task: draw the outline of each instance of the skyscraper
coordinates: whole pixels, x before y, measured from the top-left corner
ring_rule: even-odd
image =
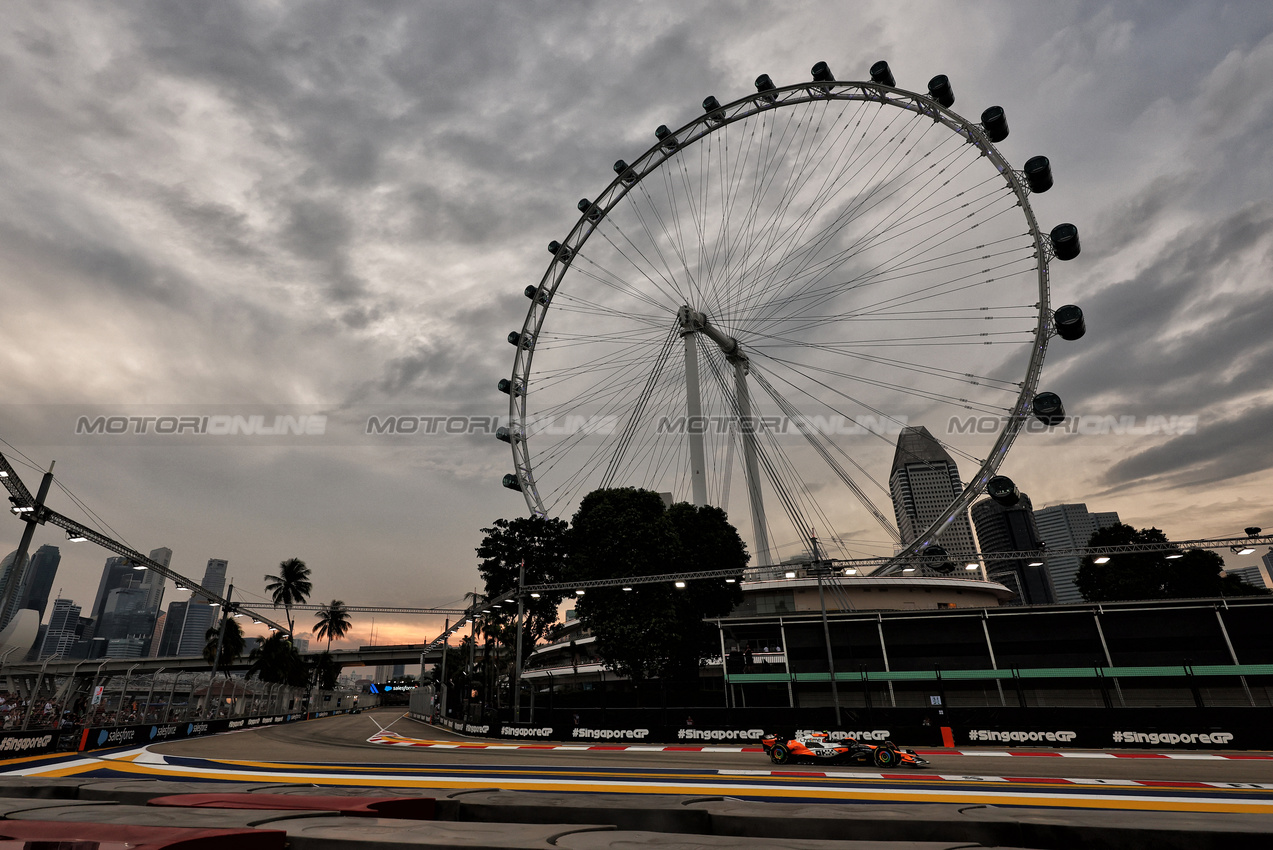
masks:
[[[963,489],[954,460],[924,426],[904,428],[899,436],[889,482],[897,522],[903,543],[910,543],[942,515]],[[977,552],[967,511],[960,511],[939,534],[939,541],[956,562]]]
[[[988,498],[972,505],[971,514],[982,553],[1006,553],[1038,550],[1042,542],[1028,495],[1021,493],[1017,505],[1006,507]],[[1031,566],[1032,561],[1028,559],[987,561],[987,569],[990,578],[1012,588],[1018,595],[1010,604],[1047,604],[1055,601],[1055,594],[1051,586],[1050,578],[1044,566]]]
[[[219,595],[224,594],[228,561],[220,559],[209,559],[206,566],[204,575],[201,585],[210,592]]]
[[[93,605],[90,611],[90,616],[99,623],[109,593],[116,588],[131,586],[134,582],[134,575],[135,571],[131,562],[126,558],[115,556],[106,560]]]
[[[187,605],[180,638],[174,654],[187,657],[196,656],[201,653],[206,643],[206,631],[213,626],[220,608],[212,605],[205,597],[193,595]],[[223,595],[228,562],[222,559],[209,559],[200,585],[211,593]]]
[[[60,598],[54,601],[53,611],[39,653],[40,658],[66,656],[76,642],[81,608],[71,600]]]
[[[60,549],[56,546],[42,544],[30,560],[19,596],[18,609],[30,608],[38,611],[42,620],[46,610],[50,594],[60,562]]]
[[[1033,512],[1040,535],[1048,549],[1066,549],[1086,547],[1092,535],[1098,530],[1119,523],[1117,512],[1089,513],[1084,503],[1054,505]],[[1046,563],[1058,603],[1076,603],[1084,600],[1074,583],[1082,558],[1077,555],[1046,555]]]

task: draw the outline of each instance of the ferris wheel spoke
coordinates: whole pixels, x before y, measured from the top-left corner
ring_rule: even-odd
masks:
[[[805,249],[798,252],[797,256],[808,256],[811,252],[809,247],[819,248],[827,236],[836,233],[866,210],[873,209],[872,199],[881,204],[892,192],[885,192],[888,187],[888,179],[897,166],[896,161],[889,170],[884,171],[890,159],[894,159],[896,152],[889,150],[881,163],[877,164],[869,182],[874,182],[874,188],[855,197],[854,201],[823,227]],[[793,280],[797,280],[802,276],[797,272],[784,273],[784,284],[773,290],[775,278],[787,268],[791,246],[789,246],[772,266],[768,275],[758,280],[769,297],[765,303],[773,303],[788,294],[788,287]],[[845,252],[846,256],[861,250],[863,245],[850,246]],[[919,126],[915,121],[905,129],[907,134]],[[885,179],[879,180],[882,172]],[[881,221],[875,227],[883,226]],[[869,230],[865,238],[870,235]]]

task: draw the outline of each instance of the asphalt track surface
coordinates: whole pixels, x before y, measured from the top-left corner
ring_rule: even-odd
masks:
[[[920,751],[932,763],[928,769],[883,771],[869,766],[773,766],[762,753],[704,747],[700,752],[605,749],[554,749],[464,738],[405,717],[399,709],[375,711],[80,757],[25,760],[9,769],[25,775],[228,780],[446,789],[493,789],[595,793],[707,795],[785,802],[931,802],[1153,811],[1273,813],[1273,757],[1268,753],[1228,753],[1226,759],[1206,751],[1175,752],[1170,759],[1155,753],[1124,751],[1033,754],[1031,750],[969,749],[958,755],[935,750]],[[440,746],[392,746],[368,742],[384,730]]]

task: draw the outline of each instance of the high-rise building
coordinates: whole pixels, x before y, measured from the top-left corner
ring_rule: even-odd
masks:
[[[80,606],[74,604],[73,600],[59,598],[54,601],[53,609],[39,653],[39,658],[60,657],[68,654],[76,642],[81,610]]]
[[[160,639],[158,655],[162,657],[169,657],[178,655],[182,631],[183,631],[188,601],[174,601],[169,605]]]
[[[31,558],[19,594],[18,609],[33,609],[38,611],[42,620],[45,614],[50,594],[60,562],[60,549],[55,545],[42,545]]]
[[[1120,523],[1117,512],[1090,513],[1084,503],[1057,505],[1034,511],[1035,520],[1040,534],[1048,549],[1070,549],[1086,547],[1091,537],[1097,530]],[[1074,582],[1082,560],[1081,555],[1053,555],[1047,554],[1045,560],[1058,603],[1075,603],[1084,601]]]
[[[970,511],[982,553],[1002,553],[1036,551],[1041,547],[1042,541],[1035,519],[1031,501],[1026,493],[1021,493],[1017,504],[1008,508],[988,498],[973,505]],[[1036,562],[1031,559],[987,561],[987,570],[990,578],[1012,588],[1018,595],[1009,604],[1048,604],[1055,601],[1055,593],[1051,586],[1050,577],[1044,565],[1030,566]]]
[[[136,571],[128,559],[121,557],[111,557],[106,560],[93,605],[90,611],[90,616],[99,624],[108,596],[111,591],[121,587],[130,587],[136,582],[142,581],[140,577],[134,578]]]
[[[905,427],[899,436],[889,480],[898,528],[904,543],[910,543],[940,517],[963,490],[956,463],[925,427]],[[939,535],[939,542],[957,563],[977,552],[967,511],[960,511]]]
[[[1252,587],[1263,589],[1269,589],[1273,587],[1267,580],[1266,572],[1267,568],[1262,565],[1250,566],[1223,570],[1224,576],[1235,576],[1244,583]]]
[[[206,631],[214,625],[220,608],[201,595],[192,595],[186,607],[179,640],[174,654],[185,657],[200,656],[207,641]],[[201,585],[207,591],[219,595],[224,593],[228,561],[221,559],[208,559]]]
[[[153,612],[156,616],[161,609],[165,586],[165,577],[155,571],[146,571],[141,583],[147,594],[145,605],[146,610]],[[167,546],[152,550],[149,554],[149,558],[165,567],[169,567],[171,563],[172,551]]]
[[[221,609],[214,607],[205,601],[197,601],[192,599],[187,605],[180,638],[174,654],[183,657],[195,657],[201,655],[207,642],[206,631],[213,626],[215,613]]]
[[[220,559],[209,559],[206,566],[201,586],[212,593],[219,595],[224,594],[228,561]]]
[[[161,612],[156,619],[152,638],[146,654],[149,657],[158,657],[161,645],[165,626],[167,619],[167,613]]]

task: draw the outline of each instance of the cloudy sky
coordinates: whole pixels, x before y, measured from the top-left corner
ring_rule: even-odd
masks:
[[[412,606],[450,604],[474,587],[480,527],[526,509],[498,480],[512,466],[505,446],[484,435],[377,441],[336,436],[238,441],[75,438],[77,416],[105,411],[139,416],[351,411],[500,415],[507,407],[494,382],[509,374],[512,350],[503,339],[525,316],[524,286],[538,281],[549,258],[543,247],[574,225],[576,198],[594,195],[613,178],[609,163],[647,148],[653,126],[691,121],[703,96],[743,97],[762,71],[781,85],[806,80],[813,63],[825,59],[840,79],[865,79],[871,62],[887,57],[902,87],[921,91],[931,75],[949,74],[966,115],[993,103],[1005,106],[1014,136],[1001,147],[1014,162],[1046,152],[1058,184],[1036,208],[1043,224],[1073,220],[1083,232],[1083,257],[1053,269],[1054,303],[1078,302],[1088,314],[1088,338],[1050,351],[1042,383],[1084,416],[1197,416],[1196,432],[1177,435],[1025,435],[1004,468],[1039,506],[1079,500],[1181,539],[1273,525],[1268,498],[1273,422],[1273,298],[1273,8],[1267,3],[798,3],[166,2],[8,4],[0,26],[0,267],[5,386],[0,435],[42,468],[56,459],[58,481],[136,548],[172,547],[174,568],[198,578],[208,557],[226,558],[239,588],[261,595],[263,574],[293,555],[314,568],[315,601]],[[49,527],[35,537],[64,551],[58,588],[88,606],[106,553],[75,548]],[[413,641],[437,633],[435,620],[376,618],[382,641]],[[57,487],[49,504],[70,516],[86,518]],[[353,643],[369,638],[370,617],[357,617]],[[4,532],[12,549],[22,530],[16,521]]]

